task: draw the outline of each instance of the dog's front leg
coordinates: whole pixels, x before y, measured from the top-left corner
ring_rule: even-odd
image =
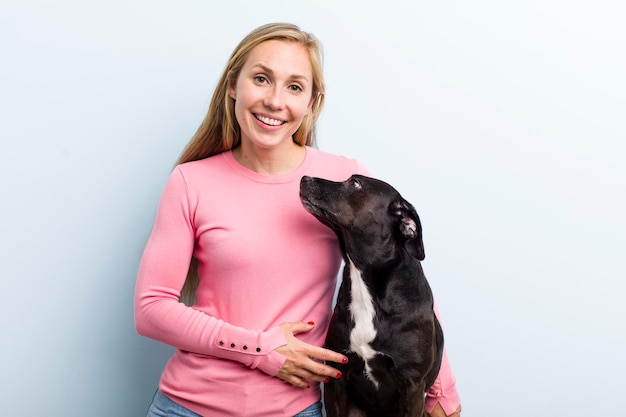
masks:
[[[401,415],[404,417],[426,417],[425,398],[424,392],[425,388],[425,383],[421,383],[417,385],[417,389],[411,389],[407,391],[405,399],[406,408],[402,411]]]
[[[324,384],[324,400],[327,417],[348,417],[348,402],[345,384],[342,380],[331,379],[329,382]]]

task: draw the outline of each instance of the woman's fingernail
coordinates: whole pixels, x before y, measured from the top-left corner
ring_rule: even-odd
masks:
[[[328,383],[330,380],[329,376],[328,378],[327,376],[324,381],[326,383]]]
[[[308,321],[310,322],[306,323],[312,326],[315,324],[313,321]]]
[[[337,373],[336,378],[336,379],[340,379],[342,377],[342,373],[341,372]]]
[[[348,362],[348,358],[343,358],[342,360],[342,364],[343,362],[344,364]]]
[[[308,385],[306,387],[307,389],[311,387],[312,386]]]

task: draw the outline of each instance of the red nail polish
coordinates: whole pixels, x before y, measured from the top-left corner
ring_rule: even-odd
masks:
[[[307,389],[311,387],[312,386],[308,385],[306,387]]]
[[[348,362],[348,359],[347,358],[343,358],[342,360],[342,364],[343,362],[344,364]]]
[[[307,324],[311,325],[311,326],[315,324],[313,321],[309,321]]]
[[[328,378],[327,376],[324,381],[326,383],[328,383],[330,380],[329,376]]]
[[[342,373],[341,372],[337,373],[336,378],[336,379],[340,379],[342,377]]]

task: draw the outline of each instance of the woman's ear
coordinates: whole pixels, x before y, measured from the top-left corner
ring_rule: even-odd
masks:
[[[321,100],[321,93],[319,92],[313,94],[309,103],[306,114],[308,115],[311,111],[315,103]]]
[[[233,99],[234,100],[236,100],[236,78],[231,70],[228,74],[227,77],[227,89],[229,97]]]

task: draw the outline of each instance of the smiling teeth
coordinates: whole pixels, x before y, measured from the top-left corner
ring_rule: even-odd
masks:
[[[269,118],[264,116],[256,115],[256,118],[266,124],[273,126],[277,126],[282,124],[283,122],[284,121]]]

